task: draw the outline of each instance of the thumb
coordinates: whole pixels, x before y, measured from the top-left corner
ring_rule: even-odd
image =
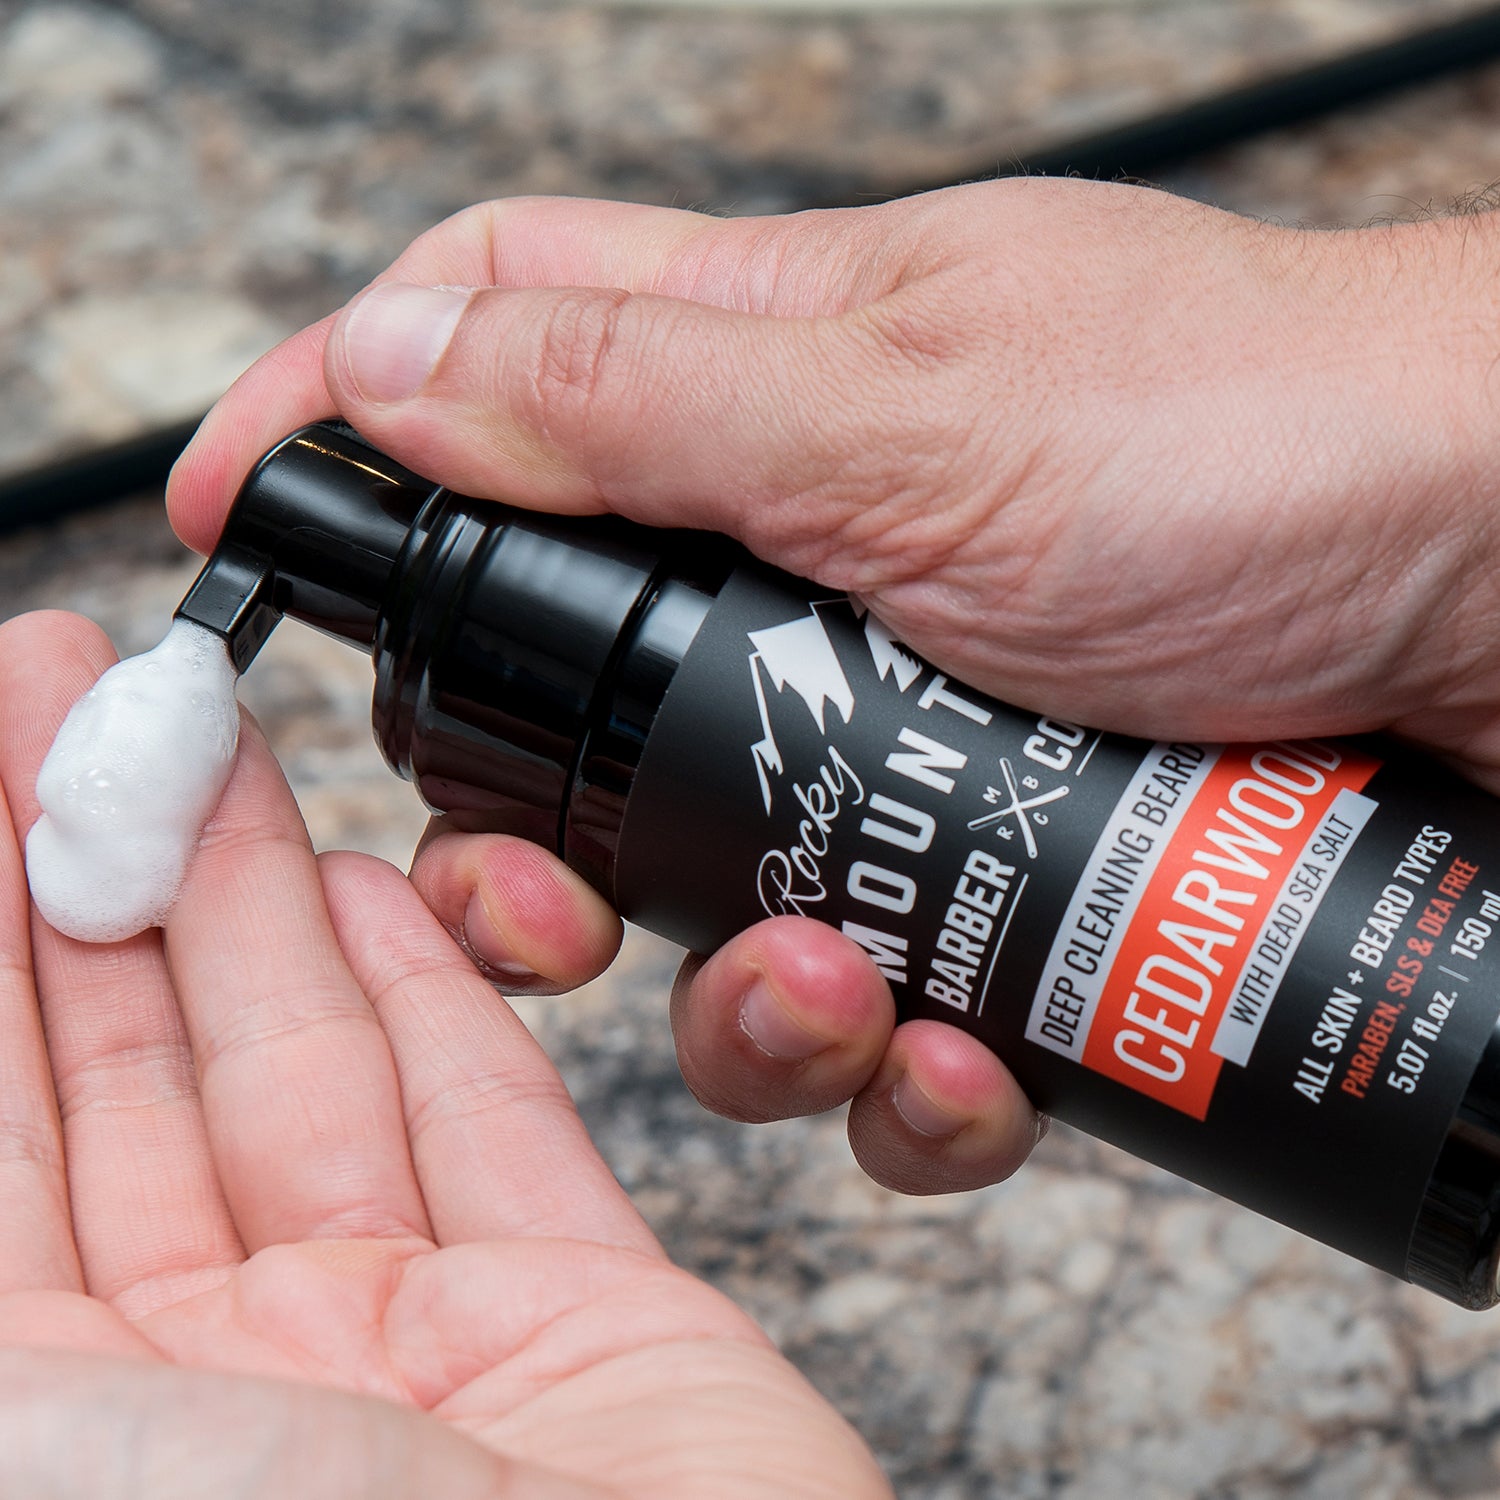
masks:
[[[338,407],[367,437],[413,468],[459,492],[562,512],[614,511],[650,524],[719,530],[736,536],[772,562],[814,573],[830,561],[830,537],[860,542],[859,519],[911,484],[913,452],[930,456],[936,443],[921,414],[949,407],[919,387],[942,378],[943,359],[914,361],[901,335],[903,290],[835,317],[777,317],[725,309],[665,296],[604,289],[454,289],[385,282],[364,293],[337,319],[327,345],[325,376]]]
[[[556,1470],[488,1451],[480,1442],[407,1405],[316,1385],[45,1349],[0,1349],[0,1492],[16,1497],[88,1496],[92,1500],[131,1500],[144,1494],[160,1500],[229,1495],[265,1500],[287,1496],[319,1500],[357,1495],[366,1500],[402,1500],[411,1495],[440,1495],[450,1500],[605,1500],[620,1494]]]

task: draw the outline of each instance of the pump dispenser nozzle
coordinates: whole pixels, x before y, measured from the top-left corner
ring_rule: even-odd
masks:
[[[242,485],[214,551],[175,613],[224,637],[237,672],[247,669],[283,615],[289,614],[367,651],[373,648],[379,611],[395,566],[415,518],[436,487],[367,445],[343,423],[324,423],[299,430],[267,453]]]

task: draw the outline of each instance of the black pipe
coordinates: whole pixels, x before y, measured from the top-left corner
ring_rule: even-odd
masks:
[[[1062,145],[1038,150],[997,169],[990,161],[960,180],[978,180],[1020,175],[1073,176],[1111,180],[1147,177],[1170,165],[1451,73],[1472,70],[1500,56],[1500,5],[1479,12],[1206,99]],[[193,419],[109,447],[90,451],[0,481],[0,534],[38,524],[163,484],[171,466],[201,419]],[[840,207],[915,194],[943,184],[866,185],[796,206]]]
[[[172,466],[202,420],[201,416],[122,441],[88,450],[0,480],[0,534],[31,525],[47,524],[98,505],[162,487]]]
[[[1459,20],[1429,28],[1282,75],[1265,79],[1067,144],[1037,151],[999,174],[1076,175],[1094,179],[1142,178],[1192,156],[1199,156],[1387,94],[1478,67],[1500,56],[1500,7],[1493,6]]]

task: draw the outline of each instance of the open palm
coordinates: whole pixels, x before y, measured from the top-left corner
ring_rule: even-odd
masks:
[[[0,1489],[7,1495],[421,1496],[580,1500],[596,1497],[863,1497],[889,1494],[868,1452],[735,1306],[669,1262],[590,1143],[554,1068],[396,871],[359,855],[314,856],[273,757],[248,725],[238,767],[166,931],[99,949],[60,938],[29,912],[18,842],[34,818],[35,768],[65,710],[112,658],[99,634],[70,616],[29,616],[0,628],[0,773],[10,817],[0,819]]]

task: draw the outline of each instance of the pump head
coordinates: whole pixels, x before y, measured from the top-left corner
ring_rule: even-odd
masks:
[[[438,488],[369,446],[344,423],[326,422],[302,428],[271,449],[248,475],[231,509],[218,544],[175,613],[223,636],[236,671],[243,673],[284,615],[289,614],[366,651],[373,650],[381,604],[416,517]]]

